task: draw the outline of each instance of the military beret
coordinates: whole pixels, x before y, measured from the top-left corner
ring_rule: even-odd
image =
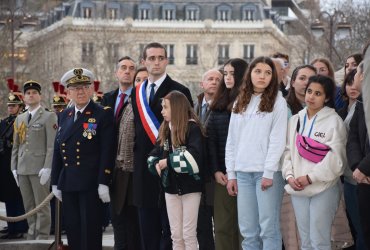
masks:
[[[31,89],[34,89],[38,91],[40,94],[41,90],[41,85],[37,82],[33,80],[28,80],[30,81],[26,81],[23,85],[23,92],[24,94],[27,90]]]
[[[61,84],[66,87],[83,84],[91,84],[93,81],[95,77],[94,74],[90,71],[86,69],[82,68],[75,68],[68,71],[62,76],[61,80]]]

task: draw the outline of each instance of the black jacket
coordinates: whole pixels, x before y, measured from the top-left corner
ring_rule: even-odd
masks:
[[[362,102],[358,101],[356,105],[355,111],[350,124],[350,130],[348,135],[348,139],[346,147],[347,157],[348,163],[353,172],[357,168],[363,173],[367,176],[370,176],[370,154],[369,139],[366,126],[365,119],[364,111]]]
[[[133,185],[134,187],[134,205],[138,207],[158,207],[158,199],[160,194],[160,190],[158,180],[155,176],[151,175],[148,169],[147,159],[150,152],[154,147],[154,146],[146,132],[140,118],[140,114],[136,100],[136,88],[133,88],[131,96],[134,115],[135,129],[134,161]],[[161,113],[162,108],[161,103],[161,99],[171,91],[176,90],[184,93],[192,105],[193,105],[190,92],[188,88],[173,80],[168,75],[156,92],[153,100],[150,104],[153,113],[161,124],[163,120]],[[143,84],[147,84],[146,80]]]
[[[58,131],[56,136],[54,150],[51,177],[51,185],[58,185],[58,189],[65,191],[84,191],[96,189],[99,184],[110,185],[116,152],[113,150],[112,139],[114,135],[112,115],[112,109],[103,107],[95,103],[91,100],[88,105],[78,119],[74,122],[75,111],[74,107],[64,110],[60,115]]]
[[[11,170],[11,157],[12,153],[13,133],[14,129],[13,128],[13,124],[16,116],[9,116],[0,122],[0,135],[3,142],[4,151],[0,155],[0,201],[7,202],[20,197],[20,191],[16,183]]]
[[[171,165],[170,158],[164,155],[163,147],[160,147],[158,143],[149,155],[158,157],[162,159],[167,157],[168,173],[168,186],[164,188],[165,193],[182,195],[196,192],[202,192],[202,184],[204,165],[205,156],[204,145],[204,138],[198,125],[193,122],[189,122],[188,133],[187,131],[186,143],[181,146],[185,146],[187,151],[192,155],[196,162],[199,168],[199,175],[200,179],[196,180],[193,176],[186,173],[177,173]],[[170,155],[172,152],[172,147],[170,144]]]
[[[227,111],[212,111],[209,117],[206,130],[207,130],[207,142],[208,156],[207,160],[210,167],[210,171],[214,174],[215,172],[220,171],[226,174],[225,157],[225,150],[227,138],[230,119],[231,113]]]

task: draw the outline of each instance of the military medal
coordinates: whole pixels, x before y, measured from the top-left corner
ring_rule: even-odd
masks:
[[[92,140],[93,135],[96,135],[96,132],[97,124],[89,122],[91,121],[90,118],[88,123],[83,123],[84,133],[83,131],[83,136],[90,140],[91,138]],[[92,121],[95,122],[95,119]]]

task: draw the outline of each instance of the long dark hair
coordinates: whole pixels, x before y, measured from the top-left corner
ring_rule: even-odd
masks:
[[[234,86],[230,89],[226,88],[224,77],[223,76],[219,87],[215,95],[214,101],[212,103],[210,107],[211,111],[212,110],[222,111],[227,110],[231,112],[233,104],[237,97],[239,93],[240,87],[243,83],[244,74],[249,64],[244,59],[238,58],[234,58],[228,60],[223,67],[227,65],[231,65],[234,69]]]
[[[317,83],[321,85],[323,87],[325,94],[326,99],[328,99],[328,101],[325,101],[324,106],[331,107],[329,108],[334,108],[335,104],[334,99],[335,99],[335,95],[336,85],[334,81],[331,77],[320,75],[310,76],[305,92],[306,94],[307,92],[307,90],[312,83]]]
[[[357,71],[357,69],[355,69],[351,71],[345,76],[341,90],[342,97],[347,103],[348,101],[348,96],[346,92],[346,86],[352,86],[352,85],[354,81],[354,77]]]
[[[261,99],[259,106],[259,111],[264,112],[272,112],[279,89],[278,80],[276,69],[274,63],[271,58],[262,56],[254,59],[249,66],[247,71],[243,79],[244,83],[241,88],[240,94],[237,98],[237,102],[233,110],[233,112],[237,113],[241,113],[245,111],[254,93],[254,89],[253,84],[251,78],[251,73],[258,63],[266,64],[270,66],[272,70],[272,77],[270,82],[262,94]]]
[[[296,96],[295,91],[295,87],[294,89],[293,82],[297,80],[296,79],[300,70],[306,68],[310,69],[311,70],[316,73],[317,73],[316,68],[311,65],[303,65],[296,67],[293,72],[291,77],[290,86],[286,99],[287,103],[289,106],[293,115],[297,114],[302,108],[303,108],[301,103]]]
[[[346,78],[346,71],[347,67],[348,67],[346,62],[349,58],[353,58],[355,61],[357,65],[355,66],[358,66],[361,62],[363,59],[363,58],[362,54],[358,53],[354,53],[356,54],[352,54],[347,57],[345,61],[345,65],[344,70],[345,76]]]

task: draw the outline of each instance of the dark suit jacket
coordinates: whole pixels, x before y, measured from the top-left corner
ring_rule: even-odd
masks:
[[[103,96],[101,104],[103,106],[108,106],[112,108],[114,113],[115,104],[119,91],[118,87],[117,89],[114,90],[106,93]]]
[[[132,101],[134,114],[135,128],[134,162],[133,187],[134,185],[134,205],[141,207],[157,207],[160,193],[160,184],[157,178],[151,174],[148,169],[147,160],[149,153],[155,147],[146,133],[139,116],[138,107],[136,101],[136,88],[134,88],[132,92]],[[168,75],[156,92],[153,100],[150,105],[153,112],[160,123],[164,120],[161,114],[162,107],[161,104],[161,99],[171,91],[176,90],[184,93],[192,105],[193,104],[190,92],[188,88],[173,80]],[[147,84],[146,80],[143,84]]]
[[[114,164],[114,152],[112,146],[111,139],[114,135],[112,115],[113,110],[109,108],[105,109],[92,101],[90,102],[76,122],[74,122],[74,107],[66,109],[61,113],[60,117],[58,130],[55,142],[51,179],[51,185],[58,185],[58,189],[65,191],[82,191],[91,190],[97,188],[99,184],[109,185],[111,181],[111,175]],[[95,133],[90,140],[83,135],[87,124],[94,126]]]

